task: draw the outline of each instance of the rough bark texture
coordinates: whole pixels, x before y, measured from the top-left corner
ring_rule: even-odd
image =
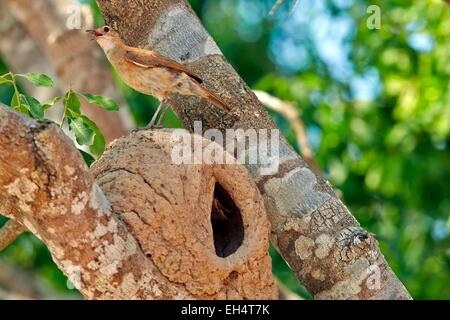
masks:
[[[152,273],[152,268],[133,237],[129,234],[124,225],[111,211],[107,201],[93,179],[80,155],[71,142],[56,126],[48,123],[32,121],[4,107],[0,107],[0,143],[2,152],[0,154],[0,211],[24,225],[47,245],[55,261],[62,270],[87,298],[138,298],[151,297],[155,291],[151,288],[158,283]]]
[[[172,130],[140,131],[128,137],[117,140],[91,169],[97,182],[111,203],[114,212],[119,215],[129,228],[147,257],[153,262],[160,272],[172,282],[182,285],[185,291],[192,297],[206,299],[216,298],[223,299],[275,299],[277,292],[271,271],[271,264],[268,252],[270,226],[265,215],[264,203],[251,177],[242,165],[174,165],[171,158],[172,149],[182,141],[171,138]],[[217,184],[227,192],[237,210],[226,218],[214,220],[212,215]],[[210,141],[204,140],[204,147],[211,145]],[[223,203],[229,207],[231,203]]]
[[[271,266],[268,254],[268,223],[265,216],[263,203],[251,178],[243,166],[175,168],[167,160],[171,145],[163,131],[155,133],[137,133],[116,143],[96,165],[95,172],[99,175],[98,182],[105,188],[113,206],[109,202],[84,163],[81,156],[61,130],[51,123],[34,121],[21,115],[0,105],[0,211],[26,227],[47,245],[56,264],[87,299],[185,299],[206,298],[267,299],[276,297],[277,292],[271,272]],[[232,197],[242,216],[245,236],[242,243],[231,256],[221,257],[215,255],[212,225],[210,221],[211,203],[203,195],[208,192],[203,175],[209,173],[209,183],[220,182]],[[234,190],[238,176],[244,190]],[[177,181],[178,174],[184,174],[185,180]],[[166,174],[160,176],[157,169]]]
[[[280,145],[281,165],[278,173],[271,176],[261,176],[255,168],[249,168],[263,196],[272,226],[271,239],[301,281],[316,298],[329,299],[410,299],[410,295],[393,273],[379,250],[377,242],[372,235],[363,230],[345,206],[335,194],[328,182],[313,172],[288,144],[285,140],[281,138]],[[202,120],[204,129],[248,128],[263,129],[276,127],[253,93],[225,59],[186,1],[181,0],[97,0],[107,23],[118,30],[127,44],[151,49],[191,67],[203,80],[206,86],[235,108],[229,115],[194,98],[173,97],[175,111],[187,128],[192,129],[194,120]]]
[[[107,96],[124,105],[104,58],[95,43],[90,41],[83,30],[68,30],[66,24],[69,14],[63,10],[76,4],[70,0],[44,0],[40,1],[18,0],[2,0],[9,10],[22,24],[47,57],[57,77],[66,88],[70,87],[81,92],[85,92]],[[106,111],[99,107],[83,101],[82,109],[85,114],[96,122],[108,142],[127,133],[130,124],[129,117],[126,113],[126,109],[121,110],[122,114]],[[33,56],[26,55],[29,60],[33,60]],[[87,28],[87,22],[82,25]]]

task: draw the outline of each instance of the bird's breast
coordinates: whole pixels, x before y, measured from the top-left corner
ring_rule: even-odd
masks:
[[[165,98],[173,86],[173,73],[164,68],[142,68],[129,63],[120,65],[117,69],[123,81],[129,86],[137,91],[154,96],[161,99]]]

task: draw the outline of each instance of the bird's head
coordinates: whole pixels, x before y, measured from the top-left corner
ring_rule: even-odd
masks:
[[[96,40],[106,53],[113,49],[119,44],[121,43],[121,39],[120,38],[119,33],[112,28],[108,26],[104,26],[94,30],[86,30],[86,32],[90,33],[92,37],[93,40]]]

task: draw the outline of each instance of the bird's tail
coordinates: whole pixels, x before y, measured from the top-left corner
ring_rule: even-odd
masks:
[[[220,98],[216,95],[214,94],[204,87],[200,85],[204,95],[204,98],[208,99],[209,101],[218,107],[226,111],[231,111],[231,109],[229,105],[227,104]]]

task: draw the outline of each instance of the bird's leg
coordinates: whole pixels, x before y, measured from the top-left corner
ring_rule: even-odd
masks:
[[[160,112],[163,105],[166,104],[166,99],[162,99],[160,103],[150,122],[148,125],[148,128],[153,128],[154,125],[158,115]]]
[[[162,123],[163,121],[168,108],[170,107],[169,102],[170,104],[170,100],[166,99],[165,98],[166,103],[156,126],[157,128],[161,128],[162,127]]]

